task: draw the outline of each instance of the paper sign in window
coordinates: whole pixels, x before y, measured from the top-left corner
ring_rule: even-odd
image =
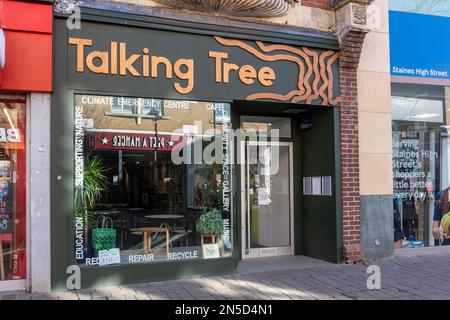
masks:
[[[312,177],[312,195],[321,195],[321,177]]]
[[[268,191],[267,188],[259,188],[258,191],[258,205],[269,205],[270,201],[270,196]]]
[[[311,195],[312,193],[312,186],[311,177],[304,177],[303,180],[303,194],[306,195]]]
[[[322,195],[327,196],[331,196],[332,194],[332,190],[331,177],[329,176],[325,176],[323,177],[322,178]]]

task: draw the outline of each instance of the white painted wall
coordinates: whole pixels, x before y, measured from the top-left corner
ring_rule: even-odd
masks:
[[[51,277],[51,262],[50,258],[51,250],[51,231],[50,208],[50,113],[51,95],[44,93],[31,93],[29,98],[28,121],[29,132],[28,139],[28,197],[30,241],[30,245],[28,265],[30,283],[28,284],[33,292],[46,292],[50,291]]]

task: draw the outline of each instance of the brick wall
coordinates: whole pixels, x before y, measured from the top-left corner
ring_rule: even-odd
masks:
[[[362,260],[362,253],[360,231],[360,203],[359,178],[358,114],[357,91],[357,70],[365,36],[365,33],[358,31],[350,31],[342,38],[341,45],[340,70],[340,87],[342,100],[340,108],[341,142],[342,197],[343,237],[344,261],[348,263],[356,262]]]
[[[322,8],[320,9],[330,10],[331,8],[331,0],[301,0],[301,5],[311,7]]]

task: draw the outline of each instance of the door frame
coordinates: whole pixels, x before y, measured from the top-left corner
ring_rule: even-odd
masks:
[[[267,141],[241,141],[240,150],[240,158],[241,194],[241,240],[242,238],[241,249],[242,259],[256,258],[261,257],[281,256],[294,255],[294,239],[294,189],[293,160],[293,142]],[[260,146],[258,145],[280,146],[284,146],[288,147],[289,157],[289,189],[290,227],[290,246],[284,247],[251,248],[247,249],[245,244],[250,242],[246,235],[246,229],[248,225],[249,215],[247,214],[249,209],[248,193],[246,187],[249,178],[247,174],[249,165],[246,160],[246,150],[247,146]]]

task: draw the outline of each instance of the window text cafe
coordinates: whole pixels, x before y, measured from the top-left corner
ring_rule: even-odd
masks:
[[[85,71],[85,65],[92,73],[117,75],[126,76],[128,73],[135,77],[145,77],[158,78],[158,66],[163,65],[165,69],[165,78],[171,79],[175,76],[177,79],[187,81],[183,83],[176,81],[173,85],[176,91],[181,94],[188,94],[193,90],[195,74],[194,67],[194,59],[184,58],[180,58],[173,63],[168,58],[161,56],[154,56],[150,55],[150,49],[145,47],[142,49],[142,53],[135,53],[129,54],[127,51],[127,43],[110,41],[110,51],[104,51],[94,50],[87,53],[87,47],[93,46],[93,41],[89,39],[71,37],[68,44],[76,46],[76,56],[77,72],[82,73]],[[262,85],[267,87],[272,85],[276,79],[276,75],[274,70],[268,66],[264,66],[258,69],[248,64],[240,66],[234,63],[228,62],[228,52],[209,51],[208,57],[212,59],[215,64],[215,81],[218,83],[229,83],[232,72],[235,72],[242,83],[246,85],[252,85],[257,81]]]

